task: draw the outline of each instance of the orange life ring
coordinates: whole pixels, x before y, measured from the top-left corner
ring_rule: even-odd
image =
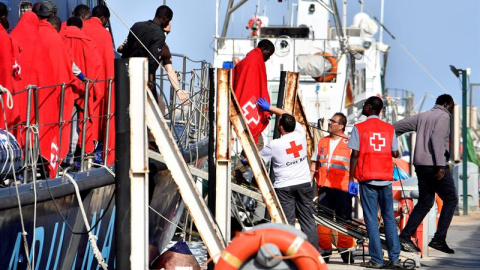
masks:
[[[326,52],[319,52],[314,55],[319,55],[323,56],[329,61],[331,65],[331,69],[328,75],[324,76],[320,76],[315,78],[314,79],[319,82],[329,82],[333,80],[336,76],[337,75],[338,63],[336,59],[330,54]]]
[[[245,232],[235,238],[227,248],[221,252],[221,256],[216,264],[215,269],[219,269],[223,270],[227,269],[234,270],[241,268],[245,261],[256,254],[262,245],[270,243],[276,245],[280,250],[284,256],[288,256],[299,269],[313,270],[317,269],[321,270],[328,269],[318,250],[309,243],[293,233],[277,228],[260,228]]]

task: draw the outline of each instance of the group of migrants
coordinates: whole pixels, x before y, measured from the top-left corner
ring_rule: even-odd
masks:
[[[5,118],[0,116],[0,128],[7,129],[15,136],[22,148],[26,142],[25,133],[30,126],[38,126],[39,149],[48,175],[54,177],[60,165],[70,167],[78,160],[81,152],[80,147],[84,143],[84,153],[96,158],[104,156],[103,149],[107,150],[107,165],[113,164],[115,155],[114,84],[114,48],[111,34],[107,27],[111,11],[104,5],[99,5],[91,9],[83,3],[75,7],[70,18],[62,23],[57,14],[57,5],[52,1],[41,1],[34,4],[31,11],[24,11],[17,25],[11,30],[8,21],[8,7],[0,2],[0,45],[0,85],[11,93],[13,98],[13,107],[4,107]],[[165,104],[157,97],[155,83],[155,74],[160,64],[164,67],[173,89],[182,103],[188,104],[189,100],[186,91],[182,90],[172,65],[171,54],[165,40],[170,31],[173,12],[168,6],[162,5],[156,11],[154,19],[134,24],[126,41],[117,50],[123,58],[134,57],[148,57],[149,87],[164,111]],[[31,97],[38,94],[38,103]],[[88,102],[84,101],[88,95]],[[31,90],[37,93],[30,94]]]
[[[313,198],[316,187],[318,191],[318,204],[332,210],[338,218],[348,221],[352,221],[352,198],[359,194],[366,228],[368,234],[370,259],[360,265],[369,268],[403,269],[403,265],[399,258],[400,251],[419,252],[420,250],[411,239],[420,224],[434,203],[436,192],[444,203],[441,211],[437,231],[428,246],[446,253],[454,253],[453,249],[449,248],[446,242],[446,235],[458,201],[452,176],[448,166],[448,148],[450,128],[448,124],[454,105],[453,98],[449,95],[442,95],[437,98],[435,107],[429,111],[406,118],[391,125],[380,119],[384,105],[382,99],[376,96],[369,97],[363,104],[362,114],[367,117],[365,121],[355,124],[349,138],[344,132],[347,125],[347,117],[342,113],[335,113],[328,121],[328,131],[329,135],[320,139],[310,165],[307,156],[307,145],[305,129],[292,115],[281,109],[270,105],[267,87],[265,63],[275,51],[274,45],[268,40],[261,40],[255,49],[249,52],[244,59],[235,66],[233,72],[233,88],[263,160],[272,164],[275,179],[274,188],[289,224],[294,225],[297,218],[301,229],[306,235],[309,242],[320,250],[327,263],[332,254],[331,229],[315,224]],[[394,217],[392,189],[394,174],[393,158],[401,157],[398,150],[397,136],[410,131],[417,131],[417,140],[413,162],[418,178],[419,198],[402,232],[398,235],[396,221]],[[353,263],[352,249],[356,244],[352,237],[338,232],[337,248],[344,263]],[[282,137],[271,141],[266,145],[260,144],[261,132],[267,127],[271,113],[278,115],[277,128]],[[388,260],[384,260],[380,235],[378,217],[379,210],[383,220]],[[242,158],[241,163],[247,167],[249,161]]]
[[[113,84],[107,80],[114,77],[114,55],[112,38],[106,26],[111,14],[106,6],[100,5],[91,9],[85,5],[80,5],[75,8],[71,17],[63,24],[57,16],[57,6],[52,0],[34,3],[31,11],[26,11],[22,14],[18,23],[8,35],[8,10],[5,4],[0,3],[0,14],[3,26],[0,31],[1,47],[0,55],[1,59],[0,84],[13,94],[13,107],[5,107],[6,121],[1,120],[1,128],[8,128],[22,145],[25,144],[25,128],[28,124],[38,126],[39,150],[45,162],[49,164],[46,169],[50,177],[54,177],[62,159],[65,164],[73,163],[73,159],[66,159],[67,155],[78,155],[79,147],[82,143],[84,124],[81,120],[87,107],[87,120],[85,135],[85,153],[92,153],[107,141],[109,151],[108,164],[112,164],[114,160],[114,134],[113,103],[108,107],[108,100],[114,102]],[[113,130],[107,139],[105,134],[107,129]],[[38,102],[33,102],[32,94],[38,96]],[[84,101],[88,89],[88,104]],[[106,118],[110,118],[108,128]]]

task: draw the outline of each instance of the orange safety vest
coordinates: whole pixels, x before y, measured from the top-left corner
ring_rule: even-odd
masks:
[[[330,161],[331,162],[330,167],[327,167],[329,158],[331,135],[320,139],[318,146],[318,153],[317,157],[318,169],[316,173],[317,186],[327,187],[342,190],[348,192],[350,161],[351,150],[347,147],[348,143],[348,139],[341,139],[334,151]]]
[[[360,181],[374,180],[393,180],[393,162],[391,152],[392,142],[394,134],[394,127],[391,125],[377,118],[370,118],[363,122],[355,125],[358,131],[360,139],[360,146],[357,166],[354,177]]]

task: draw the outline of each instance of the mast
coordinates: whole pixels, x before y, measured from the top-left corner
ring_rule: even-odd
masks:
[[[343,0],[343,27],[345,35],[347,35],[347,31],[346,27],[347,23],[347,0]]]
[[[380,21],[381,25],[380,26],[379,41],[382,45],[383,43],[383,31],[384,15],[384,0],[381,0],[381,16]],[[363,9],[363,5],[362,3],[362,7]]]

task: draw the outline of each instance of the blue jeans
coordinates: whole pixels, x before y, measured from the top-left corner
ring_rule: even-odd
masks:
[[[385,186],[376,186],[363,183],[360,183],[360,195],[364,217],[369,239],[369,250],[371,258],[371,261],[383,265],[384,263],[383,258],[382,245],[380,239],[380,235],[377,217],[378,209],[378,205],[380,205],[381,212],[385,227],[385,234],[389,260],[396,263],[399,259],[400,247],[396,223],[393,212],[393,201],[391,185]]]

